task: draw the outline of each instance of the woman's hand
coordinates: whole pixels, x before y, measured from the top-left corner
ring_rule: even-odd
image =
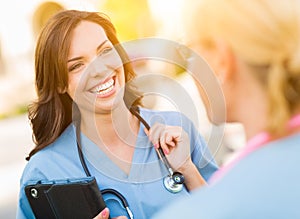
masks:
[[[149,131],[145,129],[145,133],[148,135],[149,139],[157,150],[160,146],[165,154],[171,166],[174,170],[178,170],[187,165],[192,164],[190,153],[190,141],[188,136],[186,132],[181,127],[177,126],[169,126],[158,123],[155,123],[150,129]]]
[[[109,217],[109,210],[110,209],[106,208],[104,209],[95,217],[92,219],[108,219]],[[121,216],[114,218],[115,219],[127,219],[127,217],[125,216]]]
[[[191,159],[190,150],[190,142],[188,134],[181,127],[177,126],[169,126],[157,123],[151,127],[149,131],[145,128],[145,132],[157,150],[160,146],[165,154],[172,168],[176,171],[180,172],[184,175],[185,179],[185,185],[189,191],[200,187],[207,184],[204,179],[201,175],[198,169],[194,164]]]

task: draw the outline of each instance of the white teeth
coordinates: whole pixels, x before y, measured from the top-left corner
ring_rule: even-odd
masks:
[[[115,86],[112,86],[110,87],[105,90],[98,92],[97,93],[101,95],[103,95],[110,92],[114,87]]]
[[[111,91],[114,87],[113,84],[114,86],[114,81],[115,80],[111,79],[105,83],[100,85],[95,88],[93,92],[96,93],[101,94],[105,94]]]
[[[96,91],[99,92],[102,90],[105,90],[110,87],[114,84],[114,80],[112,79],[111,79],[105,83],[100,85],[96,87]]]

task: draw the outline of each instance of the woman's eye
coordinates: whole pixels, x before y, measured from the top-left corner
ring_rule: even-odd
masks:
[[[111,47],[106,47],[108,48],[104,48],[99,55],[103,55],[108,53],[113,50],[112,49]]]
[[[77,64],[73,64],[73,65],[69,67],[68,71],[71,72],[76,70],[77,69],[78,69],[83,66],[83,63],[75,63]]]

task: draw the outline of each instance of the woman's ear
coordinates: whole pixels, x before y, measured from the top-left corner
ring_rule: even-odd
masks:
[[[234,76],[235,70],[235,57],[232,50],[229,46],[225,41],[218,40],[217,42],[216,40],[215,51],[215,64],[214,68],[216,75],[219,80],[221,84],[226,83],[226,81],[232,80]]]
[[[67,88],[66,87],[62,88],[63,87],[58,87],[57,89],[59,94],[63,94],[67,92]]]

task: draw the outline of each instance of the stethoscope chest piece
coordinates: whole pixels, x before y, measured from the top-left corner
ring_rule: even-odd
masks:
[[[182,174],[178,173],[175,172],[171,177],[170,175],[164,178],[163,182],[165,187],[169,192],[173,193],[177,193],[182,191],[183,189],[184,178]]]

